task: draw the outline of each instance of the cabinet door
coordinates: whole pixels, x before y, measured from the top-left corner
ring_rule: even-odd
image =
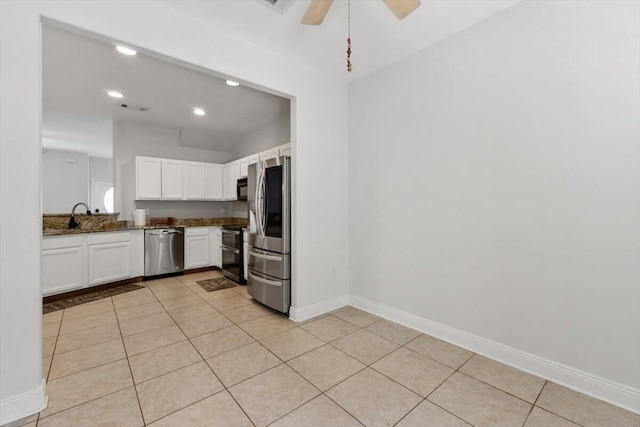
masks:
[[[274,158],[277,158],[279,155],[279,150],[276,146],[276,148],[265,151],[260,154],[260,160],[262,161]]]
[[[190,269],[204,267],[208,266],[210,261],[209,254],[209,237],[208,230],[206,235],[195,235],[191,236],[187,235],[185,238],[185,269]]]
[[[84,274],[83,249],[82,245],[58,249],[42,250],[42,256],[41,278],[43,296],[64,292],[80,288],[84,286],[83,280]]]
[[[205,164],[205,198],[208,200],[223,200],[223,174],[224,170],[223,165],[217,164]]]
[[[210,251],[210,264],[208,265],[215,266],[221,268],[221,231],[220,227],[209,227]]]
[[[162,159],[162,199],[183,199],[183,161],[175,160]]]
[[[201,200],[205,198],[205,164],[197,162],[184,162],[184,183],[185,199]]]
[[[236,161],[225,165],[224,184],[224,200],[237,200],[237,181],[239,177],[240,173],[239,167],[240,167],[239,163],[240,162]]]
[[[162,196],[161,159],[145,157],[135,157],[135,184],[136,200],[153,199],[160,199]]]
[[[249,158],[239,159],[240,167],[240,178],[246,178],[248,175]]]
[[[105,283],[114,282],[132,277],[132,273],[131,260],[132,258],[130,241],[119,242],[89,245],[89,286]]]

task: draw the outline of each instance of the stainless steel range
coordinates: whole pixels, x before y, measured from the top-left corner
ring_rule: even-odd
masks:
[[[256,300],[283,313],[288,313],[290,307],[291,287],[291,208],[290,157],[277,157],[248,166],[248,195],[250,224],[254,224],[249,235],[248,276],[248,293]]]

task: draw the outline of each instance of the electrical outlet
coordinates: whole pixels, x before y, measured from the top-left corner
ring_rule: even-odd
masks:
[[[170,209],[169,211],[170,215],[174,215],[175,213],[175,209]]]
[[[336,277],[336,269],[334,266],[332,269],[332,276],[334,280]]]

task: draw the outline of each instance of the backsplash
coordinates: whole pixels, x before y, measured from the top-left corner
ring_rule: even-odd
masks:
[[[102,213],[89,215],[80,213],[76,213],[75,218],[81,222],[77,228],[77,229],[84,230],[90,230],[117,229],[126,227],[127,225],[126,221],[117,221],[118,213]],[[70,213],[65,214],[43,214],[43,218],[42,225],[43,231],[52,230],[68,229],[69,227]]]

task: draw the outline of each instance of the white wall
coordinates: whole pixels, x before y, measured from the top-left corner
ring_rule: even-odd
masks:
[[[41,120],[40,77],[40,16],[55,19],[138,47],[141,52],[152,51],[211,69],[246,84],[262,85],[277,93],[292,95],[295,117],[292,121],[293,156],[293,280],[293,308],[309,306],[348,293],[347,161],[347,94],[346,85],[255,45],[225,34],[210,26],[154,2],[103,2],[1,1],[0,6],[1,111],[0,202],[0,287],[2,294],[0,301],[0,425],[25,408],[18,403],[24,401],[22,393],[40,396],[41,358],[40,244],[41,240],[40,171],[41,152],[40,131]],[[318,200],[325,201],[319,210]]]
[[[89,205],[89,158],[87,154],[78,152],[57,150],[42,150],[42,197],[43,205],[42,209],[44,213],[68,213],[76,203],[83,202]]]
[[[147,156],[173,159],[223,163],[230,161],[232,157],[231,153],[178,146],[180,135],[179,130],[119,121],[114,121],[114,128],[115,198],[115,211],[121,213],[120,219],[132,220],[132,210],[136,208],[149,209],[149,217],[155,217],[172,216],[181,218],[215,216],[226,216],[223,212],[223,208],[230,212],[234,210],[231,202],[193,202],[135,201],[135,190],[134,161],[135,156]]]
[[[288,112],[280,115],[274,120],[257,128],[242,134],[232,150],[233,158],[237,159],[261,152],[280,145],[291,142],[291,114]]]
[[[89,179],[113,179],[113,159],[107,158],[89,157]]]
[[[630,400],[616,402],[640,409],[640,305],[639,150],[640,2],[600,2],[538,1],[521,3],[453,37],[349,85],[350,149],[350,266],[351,294],[584,372],[594,380],[588,392],[595,394],[597,376],[613,391],[619,384]]]
[[[41,139],[40,33],[37,15],[7,2],[0,2],[0,374],[0,424],[40,410],[45,404],[41,362],[42,310],[40,282],[41,222]]]

